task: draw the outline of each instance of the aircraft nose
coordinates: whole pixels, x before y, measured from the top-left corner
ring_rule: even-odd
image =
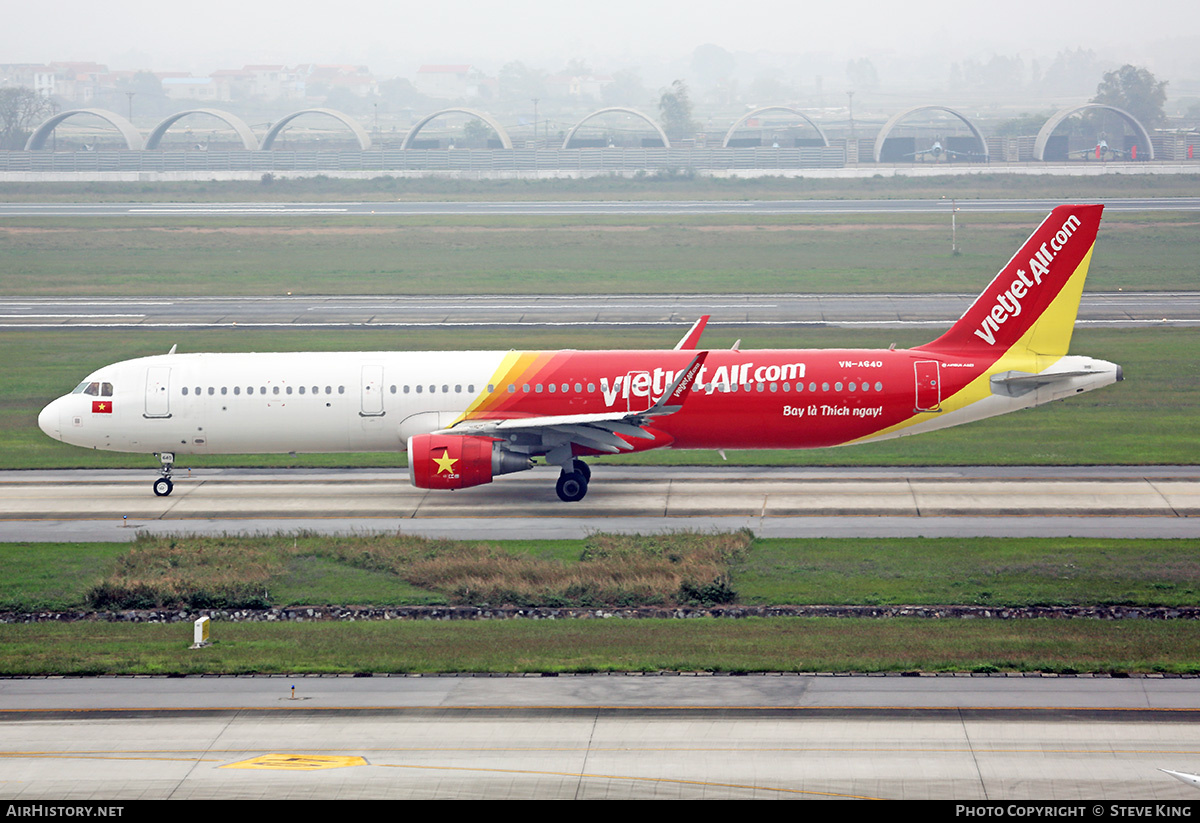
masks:
[[[61,398],[50,403],[39,413],[38,422],[39,428],[50,437],[57,440],[61,440]]]

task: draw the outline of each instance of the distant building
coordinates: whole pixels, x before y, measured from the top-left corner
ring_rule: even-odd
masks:
[[[303,79],[310,94],[315,94],[314,90],[321,89],[326,95],[335,89],[343,89],[358,97],[364,98],[379,95],[378,83],[367,66],[307,64],[301,64],[293,71]]]
[[[226,102],[231,100],[230,84],[219,82],[212,77],[195,77],[185,73],[156,73],[160,80],[164,92],[168,98],[175,100],[197,101],[201,103]]]
[[[472,98],[478,95],[482,78],[481,73],[468,64],[457,64],[453,65],[422,65],[418,71],[413,85],[419,93],[431,98],[451,100]]]
[[[608,75],[581,75],[559,74],[546,78],[545,85],[547,92],[551,98],[586,99],[597,100],[601,98],[602,88],[612,82],[613,78]]]

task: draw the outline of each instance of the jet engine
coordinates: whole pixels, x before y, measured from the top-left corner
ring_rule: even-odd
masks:
[[[481,436],[462,436],[439,434],[423,434],[408,439],[408,463],[411,483],[418,488],[435,489],[459,489],[490,483],[495,476],[530,469],[533,465],[530,457],[505,450],[501,441]]]

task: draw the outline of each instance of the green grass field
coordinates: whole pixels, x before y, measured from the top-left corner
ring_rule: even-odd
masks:
[[[140,536],[133,544],[9,544],[0,555],[0,611],[28,612],[98,608],[224,608],[311,605],[405,606],[428,605],[509,605],[557,607],[712,605],[723,601],[754,605],[979,605],[995,607],[1054,606],[1194,606],[1200,594],[1200,562],[1194,541],[1060,538],[1032,539],[764,539],[742,534],[674,534],[651,537],[595,535],[585,540],[523,541],[450,541],[388,535],[360,536],[283,535],[251,537]],[[728,585],[720,597],[700,598],[680,584],[704,585],[719,577]]]
[[[96,623],[0,625],[0,671],[9,676],[49,675],[257,673],[512,672],[680,671],[751,672],[765,671],[832,672],[1040,672],[1193,673],[1200,671],[1200,628],[1194,621],[1123,621],[1055,620],[999,621],[870,620],[803,618],[737,620],[395,621],[266,624],[218,623],[213,627],[211,648],[190,652],[191,624]]]
[[[213,647],[190,653],[190,624],[58,623],[0,624],[0,675],[367,672],[808,671],[899,671],[1200,672],[1200,625],[1193,621],[827,619],[801,618],[685,620],[401,621],[281,624],[216,622]],[[1055,605],[1194,605],[1200,574],[1193,541],[1048,540],[798,540],[755,540],[725,558],[738,603],[785,603]],[[525,576],[544,577],[551,566],[574,574],[594,561],[596,539],[475,544],[392,538],[279,537],[250,538],[145,538],[133,544],[11,544],[0,555],[0,577],[7,582],[0,608],[26,611],[83,608],[98,583],[137,576],[168,590],[190,580],[202,587],[254,575],[275,604],[417,605],[459,602],[454,580],[475,579],[501,555]],[[713,535],[677,536],[668,539],[622,538],[619,550],[666,561],[693,544],[712,545]],[[641,562],[622,556],[623,569]],[[430,563],[442,571],[430,577]]]
[[[952,255],[948,215],[621,217],[483,217],[11,218],[0,229],[0,295],[143,296],[329,294],[548,294],[894,293],[978,293],[1040,222],[1041,215],[959,215],[958,256]],[[1102,225],[1087,287],[1094,291],[1200,290],[1200,267],[1196,266],[1199,218],[1190,213],[1156,212],[1135,214],[1111,213]]]

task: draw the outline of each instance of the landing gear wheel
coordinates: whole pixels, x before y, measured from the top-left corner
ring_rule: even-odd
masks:
[[[583,476],[586,482],[590,483],[591,475],[591,471],[590,466],[580,459],[575,459],[572,463],[572,467],[575,473],[577,473]]]
[[[588,482],[585,476],[578,472],[563,472],[557,482],[556,491],[560,499],[565,502],[576,502],[582,499],[587,493]]]
[[[163,477],[156,480],[153,485],[153,489],[156,496],[162,497],[169,496],[173,490],[173,483],[169,478]]]

